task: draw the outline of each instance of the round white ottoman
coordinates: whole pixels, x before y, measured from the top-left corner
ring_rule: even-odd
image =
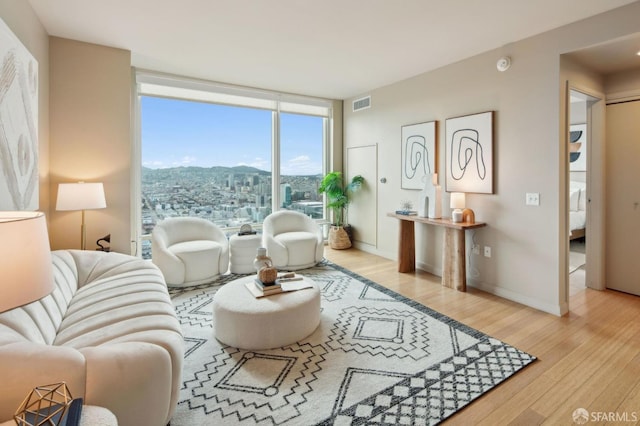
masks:
[[[215,337],[221,342],[233,347],[245,349],[268,349],[281,347],[300,341],[312,333],[320,323],[320,291],[317,285],[308,278],[304,279],[313,283],[313,287],[295,291],[282,293],[260,298],[255,298],[244,285],[248,282],[252,283],[256,276],[247,276],[228,283],[221,288],[213,297],[213,320]]]
[[[257,248],[261,247],[261,236],[257,234],[253,235],[245,235],[241,236],[236,234],[231,236],[229,240],[230,258],[230,272],[236,274],[244,274],[256,272],[253,263],[257,253]]]

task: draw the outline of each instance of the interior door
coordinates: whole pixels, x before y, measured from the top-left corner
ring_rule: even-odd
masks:
[[[640,252],[640,166],[640,100],[606,105],[606,195],[606,241],[605,270],[607,288],[640,295],[640,274],[636,273]]]
[[[348,223],[352,225],[354,229],[354,241],[366,244],[376,247],[377,241],[377,145],[368,145],[370,146],[353,147],[347,149],[347,161],[346,180],[349,181],[356,175],[361,175],[364,179],[364,183],[361,189],[350,197],[351,201],[348,210]]]

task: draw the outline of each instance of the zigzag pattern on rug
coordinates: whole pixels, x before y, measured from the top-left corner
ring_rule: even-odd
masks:
[[[213,336],[211,299],[220,287],[241,276],[229,274],[213,284],[170,290],[184,333],[186,347],[181,395],[171,426],[192,425],[237,425],[262,424],[285,425],[437,424],[534,361],[535,357],[458,322],[334,264],[324,262],[319,266],[299,272],[313,280],[320,286],[322,297],[321,325],[303,341],[282,348],[257,351],[242,350],[221,344]]]

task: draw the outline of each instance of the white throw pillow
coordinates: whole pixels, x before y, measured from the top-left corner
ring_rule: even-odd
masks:
[[[578,211],[579,207],[580,198],[581,190],[579,189],[572,189],[570,192],[569,203],[569,207],[570,211]]]
[[[579,200],[578,205],[578,210],[582,211],[586,211],[587,194],[586,189],[581,189],[580,192]]]

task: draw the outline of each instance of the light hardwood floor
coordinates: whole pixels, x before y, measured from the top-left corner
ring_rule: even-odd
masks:
[[[396,262],[354,249],[344,250],[333,250],[327,247],[324,252],[327,259],[457,320],[536,356],[538,360],[475,401],[442,424],[449,425],[573,425],[572,414],[578,408],[588,409],[591,421],[596,416],[611,419],[618,415],[618,421],[590,422],[586,424],[640,424],[640,297],[613,291],[598,291],[586,289],[573,296],[570,301],[570,313],[562,317],[551,315],[472,288],[465,293],[442,287],[438,277],[422,271],[398,274]]]

